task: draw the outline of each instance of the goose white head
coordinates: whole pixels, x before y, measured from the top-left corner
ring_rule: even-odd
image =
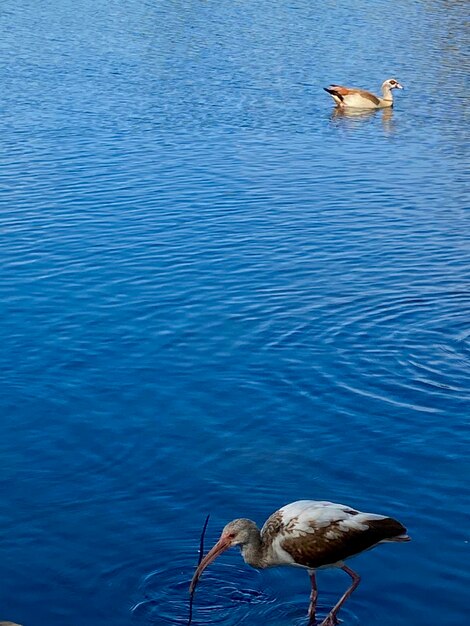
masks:
[[[392,78],[385,80],[382,85],[382,89],[388,88],[389,89],[403,89],[403,87],[396,79]]]

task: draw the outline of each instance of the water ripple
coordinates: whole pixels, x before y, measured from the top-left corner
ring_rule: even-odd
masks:
[[[335,351],[337,371],[331,373],[340,383],[351,387],[348,381],[361,381],[363,389],[356,389],[358,393],[378,395],[386,402],[412,404],[415,409],[426,411],[442,411],[447,399],[464,403],[470,399],[467,383],[470,373],[470,352],[468,314],[470,310],[470,298],[467,292],[433,292],[417,298],[393,295],[379,300],[360,299],[341,307],[341,317],[335,319],[335,326],[326,330],[322,337],[326,345]]]
[[[196,590],[193,612],[193,626],[208,624],[232,624],[259,623],[261,620],[271,625],[281,624],[295,626],[305,623],[309,599],[309,583],[306,575],[303,589],[290,593],[289,597],[277,597],[265,579],[266,574],[241,565],[219,562],[206,570]],[[182,561],[152,571],[143,578],[139,590],[139,598],[132,607],[131,612],[134,618],[141,623],[187,624],[189,601],[188,594],[189,580],[182,575]],[[323,592],[318,605],[318,618],[324,617],[337,600],[332,592]],[[350,608],[345,608],[343,618],[351,625],[358,623]]]
[[[259,573],[249,570],[245,567],[222,563],[218,563],[204,573],[204,581],[196,590],[193,621],[195,625],[212,623],[217,624],[240,623],[253,611],[257,615],[274,600],[260,589]],[[182,576],[183,561],[179,567],[177,562],[153,571],[144,577],[139,591],[143,599],[138,600],[132,609],[134,615],[145,620],[149,623],[156,619],[170,624],[187,623],[189,602],[189,580]]]
[[[294,348],[306,344],[318,351],[328,352],[328,358],[322,359],[321,366],[315,374],[318,379],[324,379],[326,384],[365,398],[369,397],[397,406],[407,407],[426,412],[443,412],[448,399],[465,405],[470,399],[468,384],[470,373],[470,329],[469,324],[470,298],[467,291],[434,291],[420,294],[419,298],[395,293],[337,298],[333,314],[330,302],[322,303],[312,311],[313,322],[292,327],[266,346],[265,350]],[[306,386],[303,391],[308,394],[310,390]]]

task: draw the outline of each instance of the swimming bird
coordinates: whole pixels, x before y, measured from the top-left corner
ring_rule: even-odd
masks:
[[[367,109],[373,109],[389,107],[393,107],[393,97],[392,93],[393,89],[403,89],[403,86],[395,79],[391,78],[383,82],[382,87],[382,98],[364,90],[355,88],[350,88],[338,85],[331,85],[323,90],[331,95],[338,107],[349,107]]]
[[[344,564],[345,560],[384,542],[399,542],[410,541],[406,529],[401,523],[390,517],[371,513],[364,513],[345,505],[324,501],[300,500],[282,507],[269,517],[260,531],[255,522],[248,519],[235,519],[225,526],[218,541],[202,560],[194,573],[190,586],[191,594],[205,568],[227,549],[233,546],[240,546],[243,559],[252,567],[262,569],[275,566],[288,565],[305,568],[308,572],[311,584],[309,612],[309,625],[315,624],[316,603],[318,595],[315,574],[316,569],[331,567],[339,567],[351,577],[352,583],[323,621],[321,626],[333,626],[338,623],[337,614],[344,603],[360,583],[360,576]]]

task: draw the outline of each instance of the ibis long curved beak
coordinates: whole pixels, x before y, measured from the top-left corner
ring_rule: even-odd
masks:
[[[231,547],[231,538],[225,535],[222,535],[217,543],[213,547],[206,555],[202,560],[195,572],[191,581],[189,590],[191,594],[192,594],[197,583],[202,573],[207,566],[212,562],[221,554],[226,550]]]

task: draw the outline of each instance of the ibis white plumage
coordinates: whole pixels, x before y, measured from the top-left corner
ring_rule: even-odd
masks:
[[[255,522],[248,519],[236,519],[226,525],[218,541],[202,560],[191,581],[190,590],[193,591],[204,569],[228,548],[239,545],[246,564],[259,569],[283,565],[289,565],[305,568],[310,576],[311,588],[309,611],[309,625],[315,624],[316,603],[318,594],[315,573],[318,568],[339,567],[352,578],[352,583],[326,617],[320,626],[333,626],[338,623],[337,615],[342,605],[358,586],[361,578],[343,562],[348,559],[383,542],[402,542],[409,541],[406,528],[395,519],[382,515],[361,512],[348,506],[324,501],[301,500],[284,506],[270,516],[260,531]]]

